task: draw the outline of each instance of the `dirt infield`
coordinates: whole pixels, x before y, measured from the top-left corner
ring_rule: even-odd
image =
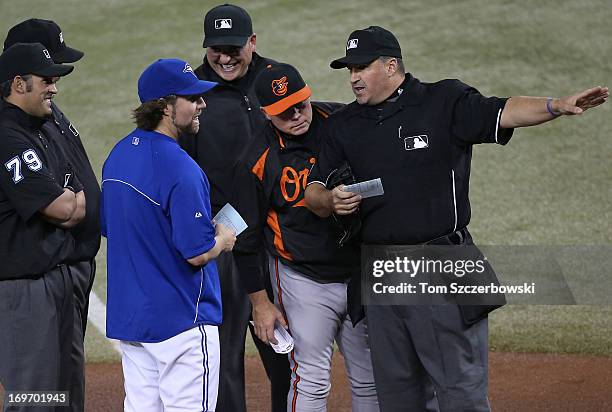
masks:
[[[490,356],[490,397],[493,411],[582,411],[612,411],[612,358],[540,354],[493,353]],[[86,412],[122,411],[123,383],[120,364],[89,364],[86,369],[87,377]],[[264,371],[258,358],[248,357],[246,362],[247,376],[247,400],[249,412],[269,412],[268,385]],[[333,383],[328,408],[329,412],[350,412],[350,396],[344,371],[343,357],[339,354],[334,355]]]
[[[490,398],[494,411],[612,411],[612,358],[606,358],[560,355],[493,353],[490,356]],[[87,365],[87,412],[121,411],[123,391],[120,365]],[[246,365],[248,408],[249,412],[269,412],[269,392],[267,380],[263,369],[258,358],[248,356]],[[350,412],[350,396],[344,371],[343,357],[336,353],[334,360],[333,381],[328,410],[335,412]]]

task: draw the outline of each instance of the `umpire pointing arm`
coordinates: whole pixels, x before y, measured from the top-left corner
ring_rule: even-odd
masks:
[[[559,99],[539,97],[512,97],[508,99],[483,96],[475,89],[457,80],[423,83],[404,71],[400,46],[394,34],[380,27],[372,26],[366,29],[353,31],[346,44],[346,56],[331,62],[332,69],[348,68],[351,86],[357,100],[331,117],[328,138],[323,145],[318,161],[309,177],[306,198],[307,206],[320,216],[354,213],[358,206],[362,220],[362,241],[367,244],[437,244],[448,245],[473,244],[467,228],[471,215],[468,194],[472,145],[482,143],[508,144],[515,128],[540,124],[564,115],[578,115],[605,102],[608,97],[608,87],[596,87]],[[424,410],[426,384],[430,378],[436,389],[440,410],[490,411],[487,395],[487,309],[483,306],[471,308],[450,304],[437,306],[367,306],[367,312],[373,364],[381,411],[405,410],[406,405],[414,405],[415,410]],[[330,192],[324,186],[327,176],[344,161],[348,161],[358,182],[381,177],[385,190],[384,197],[363,199],[338,187]]]

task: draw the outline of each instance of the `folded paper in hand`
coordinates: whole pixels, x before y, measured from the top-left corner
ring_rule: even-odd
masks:
[[[286,354],[292,351],[294,347],[294,341],[292,337],[287,330],[286,330],[277,322],[275,325],[274,336],[278,342],[275,344],[271,342],[270,343],[271,346],[276,353],[282,354]],[[254,325],[253,321],[250,321],[251,325]]]
[[[341,189],[346,192],[350,192],[360,194],[363,199],[371,197],[383,195],[384,191],[382,184],[381,178],[374,179],[349,185],[346,185]]]
[[[220,223],[224,225],[235,232],[236,236],[237,236],[247,228],[248,226],[238,212],[228,203],[217,213],[213,220],[216,224]]]

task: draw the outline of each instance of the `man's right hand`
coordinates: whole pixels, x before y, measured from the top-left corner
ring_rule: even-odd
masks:
[[[360,195],[356,193],[343,191],[344,185],[340,185],[331,190],[331,201],[333,210],[335,214],[340,215],[348,215],[354,213],[358,208],[360,204],[362,199]]]
[[[232,250],[236,241],[236,236],[234,231],[230,229],[226,226],[220,223],[215,225],[216,237],[220,243],[222,251],[228,252]]]
[[[64,229],[69,229],[77,225],[85,216],[85,210],[86,202],[84,192],[81,190],[75,194],[70,188],[64,188],[62,194],[56,198],[48,205],[44,208],[40,209],[40,212],[45,220],[55,225]]]
[[[213,221],[215,228],[215,246],[206,252],[188,259],[187,260],[188,263],[194,266],[201,266],[206,265],[209,261],[218,257],[223,251],[228,252],[232,250],[236,240],[236,236],[233,230],[222,224],[218,224]]]
[[[267,344],[270,342],[276,344],[277,340],[274,336],[274,332],[276,321],[284,328],[287,329],[287,324],[281,312],[268,298],[266,291],[263,290],[249,294],[253,309],[252,312],[253,322],[256,334],[260,340]]]

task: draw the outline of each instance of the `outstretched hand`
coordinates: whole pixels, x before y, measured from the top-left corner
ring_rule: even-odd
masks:
[[[608,87],[597,86],[577,93],[573,95],[560,98],[557,103],[557,107],[554,108],[557,113],[561,115],[579,115],[589,109],[603,104],[609,96],[609,91]]]

